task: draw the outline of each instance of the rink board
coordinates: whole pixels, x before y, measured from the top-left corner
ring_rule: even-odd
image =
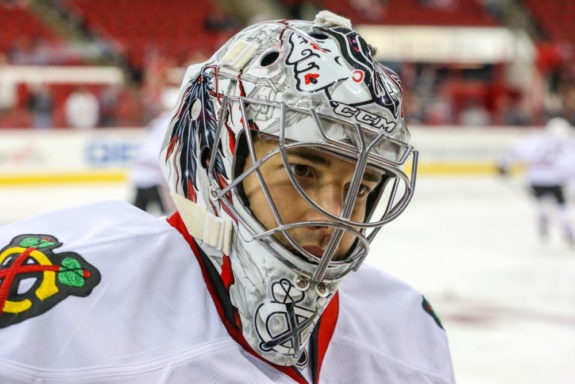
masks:
[[[0,185],[69,183],[104,182],[125,182],[128,168],[146,132],[145,128],[123,128],[118,129],[99,129],[87,131],[77,131],[57,129],[47,131],[27,130],[0,130]],[[484,175],[493,173],[496,161],[516,140],[534,130],[534,128],[512,129],[507,128],[467,129],[459,127],[413,127],[412,132],[412,141],[419,154],[419,173],[434,175]]]
[[[372,245],[367,262],[407,282],[425,294],[442,320],[449,339],[457,382],[468,384],[575,384],[573,365],[575,350],[575,251],[562,243],[558,226],[554,227],[548,241],[540,242],[534,220],[536,211],[522,181],[499,178],[489,174],[498,155],[526,131],[504,130],[486,130],[482,132],[458,129],[413,128],[413,141],[421,152],[420,176],[414,198],[404,214],[383,229]],[[133,191],[127,183],[113,177],[124,177],[134,149],[143,137],[144,130],[102,130],[95,133],[28,132],[0,131],[0,217],[0,225],[56,209],[108,199],[132,201]],[[90,178],[104,182],[82,183]],[[45,184],[30,187],[35,181]]]

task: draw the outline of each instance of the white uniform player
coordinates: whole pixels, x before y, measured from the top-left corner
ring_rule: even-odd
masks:
[[[538,204],[538,224],[541,237],[547,237],[550,218],[553,212],[546,203],[546,197],[551,198],[559,209],[560,221],[565,238],[571,245],[575,244],[571,214],[565,196],[565,188],[575,177],[575,144],[571,136],[571,126],[566,120],[557,117],[549,120],[543,132],[531,135],[520,141],[500,159],[499,166],[500,173],[507,174],[509,168],[518,162],[526,166],[526,179]]]
[[[162,214],[172,213],[175,210],[171,201],[167,185],[158,161],[163,139],[172,117],[172,111],[176,104],[177,98],[177,89],[172,89],[167,87],[163,90],[161,99],[162,107],[162,111],[148,124],[148,131],[144,139],[140,145],[131,165],[129,174],[130,182],[135,190],[135,195],[133,201],[134,205],[141,209],[149,211],[152,205],[156,204]]]
[[[150,210],[150,206],[156,204],[162,213],[166,213],[171,211],[170,207],[166,207],[166,200],[162,193],[166,183],[158,163],[158,159],[163,138],[171,119],[171,112],[164,111],[153,119],[149,125],[149,130],[144,140],[141,144],[131,165],[130,170],[130,182],[135,190],[134,205],[139,208],[145,210]]]
[[[156,218],[125,203],[109,202],[64,210],[15,223],[0,229],[0,384],[141,383],[454,383],[446,336],[439,320],[423,296],[392,277],[362,263],[378,230],[403,212],[413,194],[418,155],[407,142],[409,135],[401,108],[402,88],[398,76],[372,59],[370,48],[343,18],[323,11],[314,22],[281,20],[257,24],[237,34],[205,63],[191,66],[186,73],[177,105],[159,157],[178,212],[167,219]],[[412,174],[402,172],[410,158]]]
[[[226,331],[225,314],[229,299],[219,300],[219,287],[210,282],[211,269],[202,260],[200,248],[188,243],[178,230],[186,230],[177,215],[169,220],[158,219],[125,203],[107,202],[43,215],[3,227],[0,240],[4,246],[1,257],[3,268],[2,294],[4,311],[0,316],[0,384],[73,384],[95,383],[118,384],[179,383],[402,383],[452,383],[452,375],[445,333],[433,317],[425,311],[422,296],[401,282],[367,265],[362,266],[341,284],[338,294],[324,315],[312,341],[315,351],[305,364],[295,368],[274,366],[251,354],[236,330]],[[31,248],[37,248],[24,260],[17,258]],[[65,274],[72,274],[77,281],[70,287]],[[33,284],[26,284],[26,278],[37,278]],[[319,381],[312,381],[312,373],[319,374]],[[79,261],[65,263],[65,258]],[[38,272],[25,271],[34,267]]]

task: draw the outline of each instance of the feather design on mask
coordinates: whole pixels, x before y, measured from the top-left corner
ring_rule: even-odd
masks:
[[[180,163],[175,168],[182,172],[178,176],[178,183],[181,187],[185,197],[195,202],[197,201],[197,194],[199,190],[197,180],[197,166],[208,166],[207,161],[204,165],[202,162],[208,159],[203,157],[215,149],[214,144],[216,139],[217,123],[215,108],[210,94],[214,92],[210,87],[212,77],[202,70],[198,76],[189,82],[178,110],[172,120],[173,127],[166,155],[166,161],[170,156],[174,156],[174,162]],[[219,149],[216,155],[215,171],[227,179]]]

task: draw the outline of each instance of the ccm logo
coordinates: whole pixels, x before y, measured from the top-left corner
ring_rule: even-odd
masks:
[[[348,105],[334,102],[335,106],[334,110],[336,114],[349,118],[353,117],[359,122],[371,126],[375,128],[379,128],[383,129],[387,132],[391,132],[396,127],[396,123],[392,121],[389,121],[384,117],[373,114],[361,109]]]

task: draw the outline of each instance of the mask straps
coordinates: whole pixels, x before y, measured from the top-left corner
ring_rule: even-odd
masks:
[[[209,212],[199,205],[189,200],[182,196],[172,192],[171,195],[173,200],[190,235],[201,244],[206,244],[222,252],[228,256],[231,248],[231,242],[233,226],[231,221],[220,218]]]

